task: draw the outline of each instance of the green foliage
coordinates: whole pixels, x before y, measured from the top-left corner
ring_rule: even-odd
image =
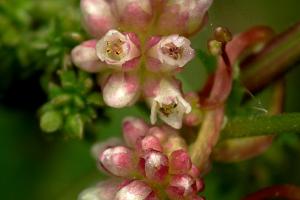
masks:
[[[69,69],[67,70],[62,70],[58,71],[59,79],[59,84],[52,81],[48,84],[49,101],[43,105],[40,111],[41,119],[41,123],[40,124],[43,131],[48,132],[54,132],[60,130],[64,132],[67,138],[83,138],[84,127],[86,123],[91,124],[97,117],[97,110],[103,106],[103,101],[99,91],[95,86],[91,75],[82,71],[75,72],[73,69]]]

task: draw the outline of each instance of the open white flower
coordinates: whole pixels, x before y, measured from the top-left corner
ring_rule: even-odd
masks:
[[[183,98],[179,88],[174,80],[170,80],[162,79],[159,84],[155,91],[155,96],[149,99],[151,106],[151,114],[150,118],[152,124],[155,124],[157,120],[157,115],[166,123],[176,129],[180,129],[182,125],[182,121],[184,114],[191,112],[191,107],[189,103]]]
[[[117,66],[117,68],[121,67],[127,63],[140,56],[140,52],[136,45],[131,39],[129,35],[125,35],[116,30],[111,30],[107,32],[105,36],[100,39],[97,43],[96,48],[96,53],[100,60],[108,64],[108,65]]]
[[[190,47],[191,43],[190,40],[184,37],[177,35],[172,35],[170,36],[162,37],[160,41],[150,49],[149,48],[148,55],[149,57],[157,59],[161,64],[160,63],[162,72],[163,71],[175,69],[178,67],[182,67],[188,63],[194,56],[194,50]]]

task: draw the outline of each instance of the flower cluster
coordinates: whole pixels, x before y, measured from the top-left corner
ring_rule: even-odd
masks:
[[[158,127],[149,127],[143,120],[135,118],[126,118],[123,123],[123,135],[127,146],[122,146],[118,141],[112,140],[105,145],[96,146],[93,151],[98,154],[99,166],[98,167],[116,178],[102,182],[96,186],[88,189],[81,193],[79,200],[113,200],[130,200],[134,199],[143,200],[154,200],[163,199],[180,200],[199,200],[204,199],[196,194],[204,188],[204,183],[199,177],[200,173],[196,166],[193,165],[189,156],[186,150],[186,146],[185,142],[174,129],[166,126]]]
[[[84,70],[92,73],[101,72],[99,83],[102,87],[103,97],[106,104],[112,107],[119,108],[133,105],[141,96],[144,97],[151,107],[151,123],[154,124],[157,119],[157,115],[165,122],[175,128],[180,128],[181,126],[183,115],[191,111],[191,107],[182,96],[180,82],[174,78],[174,75],[182,69],[194,56],[194,51],[190,46],[190,41],[184,36],[188,36],[200,29],[204,21],[208,9],[213,0],[142,0],[81,0],[81,9],[83,13],[84,24],[89,33],[96,38],[85,42],[72,49],[72,59],[75,65]]]

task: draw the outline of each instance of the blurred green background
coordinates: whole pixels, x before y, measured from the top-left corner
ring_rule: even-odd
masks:
[[[27,54],[20,56],[18,52],[20,48],[26,48],[26,44],[32,41],[22,41],[29,31],[34,32],[36,27],[28,24],[31,18],[36,18],[40,19],[38,26],[48,25],[52,18],[59,16],[70,18],[78,23],[70,25],[69,29],[79,30],[81,26],[79,19],[79,0],[0,0],[0,127],[0,177],[1,199],[12,199],[67,200],[76,199],[80,191],[100,180],[103,176],[97,171],[95,162],[90,155],[91,142],[85,140],[81,141],[57,139],[51,139],[40,131],[37,110],[47,99],[40,86],[39,78],[40,69],[31,73],[27,73],[35,68],[31,63],[15,60],[21,58],[28,60],[36,55]],[[271,148],[264,154],[257,158],[235,164],[215,164],[210,174],[205,178],[206,186],[205,194],[208,200],[214,200],[218,199],[229,200],[239,199],[247,194],[260,188],[274,184],[289,183],[300,185],[300,138],[296,135],[287,135],[278,137]],[[206,41],[209,37],[213,28],[218,25],[227,26],[234,33],[241,32],[254,25],[269,25],[278,33],[300,20],[300,0],[216,0],[209,12],[210,16],[209,24],[203,31],[193,38],[193,46],[197,49],[206,49]],[[129,115],[147,117],[147,113],[137,107],[119,110],[109,109],[105,112],[112,121],[104,120],[97,122],[97,129],[98,137],[102,139],[113,136],[120,136],[121,122],[123,117]],[[300,68],[296,67],[286,75],[287,85],[285,108],[285,112],[300,112],[300,80],[299,82]],[[186,90],[198,88],[202,86],[205,80],[206,72],[200,61],[196,59],[185,70],[182,77],[184,81]],[[27,68],[19,67],[26,64]],[[10,56],[13,54],[19,55],[16,57]],[[7,17],[11,20],[4,21]],[[31,38],[33,42],[35,38]]]

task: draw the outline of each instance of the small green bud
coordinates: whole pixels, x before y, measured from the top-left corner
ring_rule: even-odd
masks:
[[[68,116],[65,125],[65,130],[67,134],[70,138],[77,138],[81,139],[83,136],[84,127],[84,123],[80,115],[79,114],[75,114],[75,115]]]
[[[60,71],[58,72],[60,76],[61,82],[63,88],[72,88],[76,85],[77,81],[76,75],[74,71]]]
[[[207,46],[208,44],[208,49],[211,54],[215,56],[221,55],[222,53],[222,43],[216,40],[209,40]]]
[[[45,113],[41,116],[40,123],[40,125],[41,129],[45,132],[50,133],[54,132],[61,128],[63,121],[63,119],[61,113],[56,111],[49,111]]]
[[[78,96],[74,96],[73,99],[75,106],[81,109],[85,107],[85,102],[82,100],[83,99]]]
[[[91,105],[98,106],[99,106],[99,107],[104,105],[104,102],[102,96],[99,94],[101,93],[95,92],[91,94],[87,97],[87,103]]]
[[[71,100],[71,96],[67,94],[63,94],[61,95],[60,95],[52,99],[51,102],[53,105],[58,106],[63,105],[67,103]]]

